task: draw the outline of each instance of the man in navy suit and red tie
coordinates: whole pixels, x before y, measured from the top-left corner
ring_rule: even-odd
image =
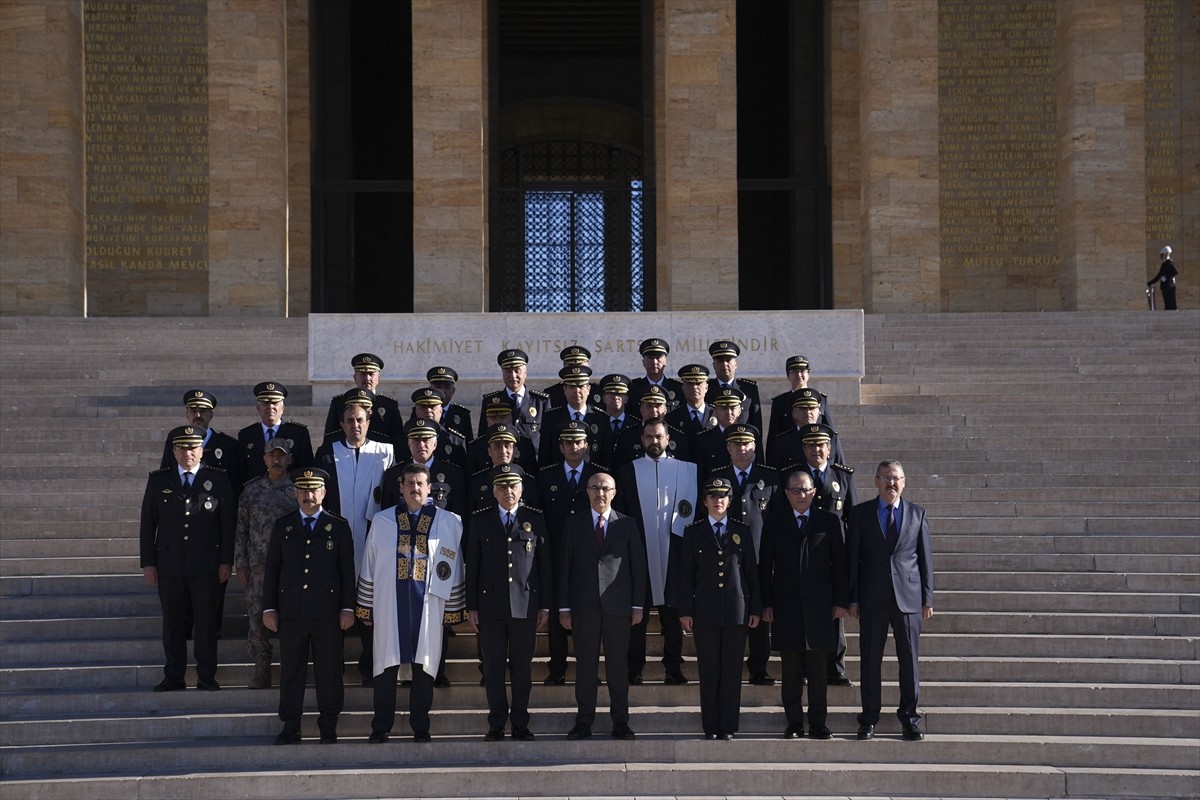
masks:
[[[881,708],[881,663],[889,626],[893,631],[899,668],[900,702],[897,712],[906,741],[923,740],[917,708],[919,696],[918,640],[923,621],[933,616],[934,584],[931,539],[924,507],[900,499],[906,482],[903,466],[896,460],[883,460],[875,471],[878,498],[853,506],[848,517],[848,550],[851,617],[860,618],[861,696],[862,710],[857,735],[860,740],[873,739]]]

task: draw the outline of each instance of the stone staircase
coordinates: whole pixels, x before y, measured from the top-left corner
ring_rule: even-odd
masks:
[[[435,693],[433,744],[369,746],[370,691],[349,684],[339,746],[275,748],[277,692],[249,690],[240,586],[231,584],[220,650],[222,693],[151,693],[162,674],[158,602],[137,564],[137,517],[146,471],[157,467],[164,433],[182,420],[181,393],[196,384],[214,390],[220,401],[214,425],[229,434],[255,419],[249,387],[268,376],[291,386],[288,415],[318,431],[324,416],[306,386],[307,325],[303,319],[0,320],[0,796],[8,798],[618,796],[1197,797],[1200,789],[1200,313],[869,315],[863,403],[833,410],[861,499],[873,496],[873,465],[886,456],[902,459],[909,477],[907,496],[929,508],[933,524],[938,608],[922,637],[922,704],[929,736],[921,743],[905,743],[886,707],[896,699],[894,659],[885,660],[885,715],[877,741],[854,742],[858,688],[831,688],[833,742],[783,741],[778,688],[744,686],[741,736],[731,743],[701,740],[697,688],[647,684],[630,691],[636,742],[564,740],[573,717],[573,686],[534,688],[536,742],[484,744],[485,707],[468,630],[450,640],[452,687]],[[850,624],[850,674],[857,677],[857,639]],[[415,384],[385,386],[404,401]],[[782,381],[766,380],[763,396],[782,390]],[[348,640],[347,659],[357,658],[357,641]]]

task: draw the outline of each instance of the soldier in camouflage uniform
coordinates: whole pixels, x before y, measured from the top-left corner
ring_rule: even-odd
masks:
[[[298,505],[289,471],[291,460],[291,447],[286,439],[276,437],[267,443],[263,458],[267,468],[266,474],[247,483],[240,495],[236,526],[234,563],[238,577],[246,587],[245,602],[249,625],[248,650],[256,668],[248,686],[251,690],[271,688],[272,649],[268,633],[262,622],[264,581],[267,553],[275,521],[297,509]]]

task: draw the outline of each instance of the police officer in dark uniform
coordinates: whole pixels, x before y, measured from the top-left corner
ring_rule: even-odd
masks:
[[[714,409],[713,414],[717,424],[707,428],[696,436],[696,449],[693,454],[693,459],[698,465],[698,478],[702,487],[709,475],[718,468],[727,465],[730,461],[725,432],[737,424],[749,424],[737,422],[743,414],[744,394],[737,388],[730,387],[717,390],[709,396]],[[764,459],[756,447],[753,454],[755,460],[761,463]]]
[[[348,521],[321,508],[330,474],[314,467],[292,472],[299,508],[276,521],[268,551],[264,580],[263,625],[279,633],[281,670],[279,716],[285,725],[274,741],[278,745],[299,743],[309,654],[311,648],[319,715],[318,722],[321,744],[337,743],[336,726],[345,701],[342,674],[342,632],[353,626],[356,582],[353,537]]]
[[[725,439],[730,463],[714,470],[709,477],[726,479],[732,487],[731,500],[728,512],[729,518],[750,526],[756,559],[760,555],[764,515],[779,505],[778,497],[778,474],[775,469],[755,462],[755,456],[761,440],[759,432],[750,425],[734,424],[725,431]],[[768,673],[767,666],[770,655],[770,626],[764,621],[758,626],[749,630],[747,667],[751,685],[773,686],[776,680]]]
[[[740,348],[734,341],[722,340],[710,344],[709,351],[712,361],[714,376],[709,382],[708,396],[710,400],[723,388],[739,388],[745,396],[742,415],[737,422],[753,425],[757,429],[762,430],[762,412],[758,386],[755,381],[744,378],[740,379],[736,377]]]
[[[512,401],[505,392],[497,392],[484,398],[483,421],[487,423],[485,434],[497,425],[505,425],[516,437],[513,461],[518,464],[529,474],[535,474],[538,466],[537,453],[532,440],[514,423]],[[467,464],[465,471],[472,474],[496,465],[489,455],[490,438],[486,435],[481,435],[467,445],[466,453]]]
[[[214,395],[202,389],[193,389],[184,393],[183,402],[187,424],[207,431],[206,440],[202,443],[203,455],[201,461],[204,465],[221,469],[225,472],[235,495],[239,495],[243,484],[241,477],[241,462],[237,442],[233,437],[215,430],[211,425],[217,401]],[[176,464],[172,443],[168,438],[164,443],[160,469],[166,469]]]
[[[688,364],[681,368],[678,373],[682,389],[683,402],[674,410],[668,413],[666,419],[669,425],[684,432],[688,440],[690,453],[699,453],[696,438],[699,433],[716,424],[712,405],[706,401],[709,374],[709,368],[699,364]]]
[[[611,467],[613,463],[616,445],[622,431],[627,427],[637,425],[639,421],[635,412],[628,408],[630,400],[629,389],[630,381],[627,376],[617,373],[610,373],[601,378],[602,400],[607,419],[597,434],[601,462]]]
[[[265,474],[266,468],[263,456],[266,442],[278,437],[287,440],[292,449],[292,463],[295,468],[309,467],[314,464],[314,456],[308,429],[303,424],[283,421],[284,401],[288,394],[287,387],[280,382],[268,381],[257,384],[254,389],[260,421],[241,429],[238,434],[238,446],[242,461],[242,477],[247,481]]]
[[[466,450],[467,443],[464,432],[444,424],[445,416],[446,397],[441,390],[431,387],[424,387],[414,391],[411,396],[413,407],[412,419],[424,419],[436,426],[438,433],[437,452],[448,461],[453,463],[465,470],[467,461]],[[405,426],[404,431],[409,431]]]
[[[558,564],[558,550],[567,521],[577,514],[586,512],[590,506],[586,490],[587,481],[598,472],[608,472],[588,459],[591,439],[590,428],[583,422],[569,421],[559,428],[558,438],[560,461],[542,466],[537,476],[538,493],[546,522],[549,546],[554,556],[553,563]],[[556,613],[551,613],[548,625],[549,659],[549,674],[544,681],[544,685],[564,685],[568,654],[568,634],[561,624]],[[558,597],[558,573],[554,577],[554,596]]]
[[[453,369],[447,366],[436,366],[429,369],[426,374],[426,379],[432,387],[441,391],[446,401],[441,421],[443,425],[460,433],[465,437],[469,437],[474,430],[472,423],[471,411],[463,406],[453,402],[457,382],[459,378],[458,373]],[[465,469],[467,465],[460,465]]]
[[[189,625],[194,625],[194,651],[199,689],[213,691],[221,688],[215,679],[217,664],[217,598],[221,585],[227,581],[232,570],[237,501],[224,471],[203,465],[201,445],[206,436],[205,428],[181,425],[169,433],[176,465],[149,474],[142,504],[140,526],[140,562],[146,582],[157,587],[163,614],[164,677],[154,691],[184,690],[187,661],[186,642]]]
[[[632,380],[629,391],[633,397],[641,397],[649,385],[657,385],[662,389],[667,399],[667,413],[678,409],[683,402],[682,387],[678,380],[668,377],[665,372],[670,348],[666,340],[658,338],[652,338],[641,341],[639,348],[646,375]]]
[[[471,475],[468,481],[468,490],[472,511],[489,507],[493,502],[493,468],[506,465],[519,466],[515,458],[515,450],[520,434],[511,423],[492,425],[481,439],[486,440],[488,459],[486,466]],[[526,503],[537,504],[539,500],[535,476],[525,471],[523,466],[521,472],[523,485],[522,496]]]
[[[407,421],[404,429],[409,457],[405,458],[402,451],[397,454],[396,463],[385,471],[381,484],[381,510],[403,503],[401,488],[404,465],[416,463],[425,465],[430,473],[430,497],[438,507],[451,511],[465,521],[468,516],[468,499],[465,473],[458,465],[451,461],[439,446],[439,426],[426,419],[415,419]]]
[[[401,440],[403,420],[397,400],[377,391],[384,363],[378,356],[370,353],[360,353],[351,358],[355,388],[368,390],[374,393],[374,400],[369,419],[368,438],[388,443]],[[346,393],[332,397],[324,426],[323,443],[338,441],[343,435],[341,424]]]
[[[771,439],[794,428],[791,414],[794,397],[793,393],[801,389],[811,388],[807,385],[811,375],[809,362],[804,355],[794,355],[787,359],[785,365],[786,373],[791,389],[772,398],[770,410],[770,426],[766,434]],[[820,413],[817,421],[832,426],[834,426],[827,407],[827,395],[812,388],[818,401]]]
[[[683,628],[694,635],[699,674],[702,723],[706,739],[732,740],[739,727],[742,663],[748,628],[758,626],[762,609],[757,566],[749,527],[727,517],[732,486],[723,478],[714,478],[704,486],[704,502],[707,514],[685,529],[679,555],[678,607]]]
[[[562,461],[557,433],[569,422],[584,424],[598,436],[602,426],[606,425],[608,418],[601,405],[593,405],[589,400],[592,384],[590,380],[593,371],[586,365],[564,366],[559,372],[560,380],[559,389],[564,398],[564,404],[547,411],[543,425],[543,436],[538,456],[538,467]]]
[[[511,721],[513,739],[525,741],[535,738],[529,727],[528,703],[532,685],[531,665],[536,643],[536,631],[546,624],[552,602],[552,557],[548,547],[545,523],[541,511],[521,504],[524,473],[519,466],[505,464],[491,471],[494,505],[475,514],[465,550],[466,582],[466,606],[470,623],[478,631],[483,654],[486,693],[489,707],[486,741],[502,740],[505,723]],[[509,672],[512,688],[511,707],[505,689],[505,666]]]
[[[548,410],[559,408],[568,403],[564,390],[564,384],[561,379],[564,370],[570,367],[587,366],[591,375],[591,369],[589,365],[591,354],[588,349],[577,345],[573,345],[560,351],[560,357],[563,368],[560,372],[560,382],[548,387],[545,391],[548,401]],[[602,404],[600,385],[594,382],[589,382],[587,391],[583,401],[593,408],[600,408]]]
[[[780,431],[773,431],[767,447],[767,463],[778,469],[805,461],[802,438],[810,425],[822,422],[820,409],[821,395],[813,388],[801,388],[790,394],[792,410],[788,429]],[[831,442],[831,459],[836,463],[844,463],[844,457],[838,436],[834,435]]]
[[[663,419],[666,415],[667,401],[665,392],[660,386],[652,385],[647,387],[639,398],[640,418],[624,428],[618,438],[611,464],[614,471],[619,471],[620,468],[643,455],[642,434],[643,425],[653,419]],[[695,462],[688,443],[687,436],[681,431],[668,425],[670,438],[667,454],[671,457]]]
[[[532,440],[535,454],[540,443],[540,434],[545,413],[549,407],[549,401],[545,393],[528,387],[526,383],[528,356],[524,351],[517,349],[511,349],[500,352],[496,360],[501,368],[505,387],[503,391],[510,400],[513,407],[513,424]],[[486,428],[485,412],[481,411],[481,417],[478,434],[482,435]],[[487,398],[493,393],[487,393],[484,397],[481,407],[487,405]]]

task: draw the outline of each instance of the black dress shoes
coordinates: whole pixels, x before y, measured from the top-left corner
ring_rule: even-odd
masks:
[[[436,688],[449,688],[451,684],[450,680],[444,675],[440,675],[435,678],[433,685]]]
[[[732,741],[736,736],[732,733],[719,733],[717,736],[718,739],[724,741]]]
[[[845,676],[832,676],[827,679],[827,685],[832,686],[853,686],[852,680]]]
[[[872,724],[864,724],[859,726],[857,733],[857,738],[860,740],[869,740],[874,738],[875,732],[875,726]]]
[[[534,733],[527,727],[517,727],[513,726],[511,735],[514,740],[523,741],[531,741],[535,739]]]
[[[911,741],[918,741],[923,740],[924,735],[917,724],[903,725],[902,737],[904,740]]]
[[[336,744],[338,741],[338,737],[336,733],[332,732],[325,732],[320,735],[320,744]]]
[[[277,735],[274,741],[274,745],[286,745],[297,744],[301,742],[301,736],[299,730],[285,729]]]
[[[431,742],[431,734],[427,731],[414,732],[413,738],[415,743],[427,743]]]
[[[685,685],[689,683],[689,680],[680,672],[676,671],[674,672],[667,672],[664,679],[664,684],[669,685]]]
[[[494,742],[501,741],[504,736],[504,731],[502,727],[493,727],[488,729],[487,733],[485,735],[484,740],[488,742]]]
[[[705,733],[704,736],[705,739],[710,741],[718,739],[718,734],[712,733]]]
[[[748,682],[752,685],[761,686],[774,686],[776,683],[776,679],[764,672],[762,673],[755,673],[751,675]]]
[[[544,679],[543,684],[547,686],[561,686],[566,684],[565,677],[560,675],[551,675]]]
[[[372,732],[368,738],[368,743],[375,744],[386,743],[389,738],[389,733],[377,731],[376,732]]]
[[[577,724],[568,732],[567,736],[568,740],[579,740],[591,737],[591,729],[581,724]]]
[[[632,740],[635,738],[635,734],[627,724],[614,727],[611,734],[612,738],[622,740]]]
[[[789,726],[785,731],[782,738],[789,739],[799,739],[804,735],[804,731],[802,727],[798,726]]]
[[[199,680],[195,688],[205,691],[216,691],[221,689],[220,684],[214,679],[210,679]]]
[[[174,680],[165,679],[153,687],[153,692],[160,692],[181,691],[186,689],[186,683],[181,680]]]
[[[642,676],[640,672],[631,672],[628,676],[628,684],[632,686],[635,685],[643,685],[643,680]]]
[[[822,726],[813,727],[809,734],[810,738],[821,740],[828,740],[832,738],[832,734],[827,726],[821,725]]]

